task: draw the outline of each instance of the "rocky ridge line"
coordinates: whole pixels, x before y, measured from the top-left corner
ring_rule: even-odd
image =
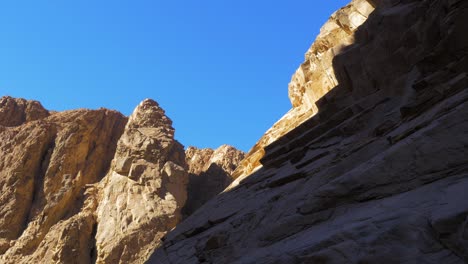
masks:
[[[185,159],[184,147],[174,139],[174,131],[171,121],[154,100],[144,100],[129,118],[108,109],[90,110],[83,109],[50,113],[37,102],[3,96],[0,100],[0,186],[2,193],[0,197],[0,263],[143,263],[160,243],[160,239],[182,219],[181,211],[186,201],[189,167]],[[224,146],[218,164],[231,172],[233,164],[237,164],[239,157],[229,154],[236,150]]]

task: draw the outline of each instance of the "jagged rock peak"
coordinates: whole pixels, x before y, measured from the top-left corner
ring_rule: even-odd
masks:
[[[99,194],[100,198],[96,213],[98,222],[96,234],[97,263],[143,263],[149,256],[149,252],[159,245],[161,237],[182,219],[181,211],[187,199],[187,191],[188,175],[185,162],[185,155],[183,146],[174,139],[174,131],[171,120],[166,116],[163,109],[154,100],[146,99],[138,105],[130,117],[124,132],[118,143],[111,169],[99,185]]]
[[[196,147],[192,146],[190,146],[185,150],[187,164],[189,165],[189,173],[199,174],[200,172],[204,170],[205,166],[210,163],[210,160],[214,151],[214,150],[210,148],[206,148],[200,149]]]
[[[174,143],[181,144],[174,140],[174,135],[175,131],[172,125],[171,119],[166,116],[164,111],[157,102],[151,99],[144,99],[134,110],[130,116],[123,135],[119,142],[113,162],[112,169],[116,172],[122,175],[127,175],[130,171],[132,163],[136,162],[141,159],[152,163],[165,158],[172,149]],[[183,162],[185,158],[177,158]]]
[[[151,99],[145,99],[136,107],[129,119],[127,126],[132,128],[147,127],[160,128],[164,128],[173,135],[174,129],[172,126],[172,120],[166,116],[165,112],[160,106],[157,102]]]
[[[24,123],[37,120],[42,119],[49,116],[49,112],[42,106],[40,102],[36,101],[19,98],[15,98],[8,96],[4,96],[0,98],[0,126],[4,126],[9,127],[18,126]]]
[[[214,163],[222,167],[227,173],[231,175],[234,171],[237,166],[240,162],[245,157],[245,153],[239,150],[232,146],[226,144],[219,147],[215,150],[209,148],[205,148],[201,149],[196,147],[191,146],[187,148],[186,152],[186,160],[189,167],[189,172],[192,173],[198,174],[203,171],[205,171]]]

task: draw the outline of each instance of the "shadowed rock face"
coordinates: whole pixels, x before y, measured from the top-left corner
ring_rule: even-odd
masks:
[[[321,29],[320,33],[316,40],[307,52],[305,56],[305,62],[300,66],[292,77],[289,87],[289,95],[293,108],[287,113],[266,132],[252,148],[233,174],[233,177],[237,179],[232,186],[236,186],[240,181],[262,166],[260,162],[265,153],[264,148],[295,128],[318,112],[318,108],[316,104],[324,95],[338,85],[338,81],[333,68],[333,60],[337,54],[339,54],[344,47],[353,43],[355,39],[355,33],[359,26],[364,23],[369,15],[374,9],[373,5],[369,2],[365,0],[356,1],[334,13]]]
[[[306,62],[296,74],[289,87],[294,108],[310,109],[310,117],[291,127],[287,124],[284,135],[257,149],[262,149],[256,159],[249,153],[238,171],[258,167],[258,160],[264,165],[248,177],[241,173],[229,189],[208,202],[167,235],[162,246],[153,253],[150,263],[357,263],[468,263],[467,207],[468,169],[466,161],[468,153],[468,39],[465,33],[468,29],[468,2],[459,0],[356,1],[334,14],[306,56]],[[301,120],[293,115],[291,120]]]
[[[207,148],[205,149],[200,149],[193,147],[189,147],[186,151],[186,162],[189,167],[189,173],[188,196],[187,203],[183,211],[186,216],[190,215],[201,206],[209,200],[221,192],[233,181],[232,174],[238,165],[243,159],[245,155],[243,152],[238,150],[233,147],[226,145],[224,145],[215,150]]]
[[[4,97],[0,99],[0,263],[145,263],[263,263],[468,263],[467,215],[468,158],[468,2],[460,0],[354,0],[346,7],[336,12],[326,24],[290,83],[289,94],[294,108],[269,130],[234,171],[243,154],[227,146],[215,150],[190,148],[185,152],[182,145],[175,140],[171,121],[153,100],[144,100],[129,118],[111,110],[77,110],[51,114],[36,102]],[[234,179],[229,188],[211,199]],[[180,224],[183,209],[188,218]]]
[[[0,101],[0,250],[0,263],[143,263],[160,243],[160,238],[182,219],[181,211],[187,199],[188,169],[183,146],[175,140],[171,121],[157,103],[151,100],[144,100],[128,119],[117,112],[104,109],[96,110],[78,110],[55,113],[51,115],[38,102],[4,97]],[[218,173],[229,176],[241,158],[241,153],[230,147],[222,147],[205,161],[211,164],[219,164],[221,169]],[[206,173],[217,184],[211,184],[209,179],[203,191],[212,195],[221,192],[215,173]],[[191,168],[199,166],[199,173],[205,173],[205,164],[198,160]]]

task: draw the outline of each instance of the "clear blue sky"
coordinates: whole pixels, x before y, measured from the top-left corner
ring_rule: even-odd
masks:
[[[307,0],[278,1],[232,0],[181,1],[139,0],[58,0],[36,1],[15,0],[0,2],[0,94],[39,100],[47,109],[58,110],[104,107],[119,110],[127,116],[142,99],[151,98],[159,102],[174,123],[177,139],[186,146],[210,147],[215,148],[222,144],[230,144],[247,151],[274,122],[291,108],[286,87],[293,73],[303,60],[304,54],[315,38],[321,26],[336,9],[347,4],[348,0],[329,0],[325,1]]]

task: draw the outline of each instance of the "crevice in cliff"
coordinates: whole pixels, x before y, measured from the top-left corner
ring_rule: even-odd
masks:
[[[98,225],[97,223],[94,223],[92,229],[90,245],[90,249],[89,253],[90,261],[91,264],[95,264],[97,259],[97,250],[96,237]]]
[[[118,142],[125,130],[125,127],[129,119],[125,117],[115,116],[117,117],[111,117],[116,119],[113,123],[110,136],[109,143],[106,147],[105,151],[105,155],[97,157],[101,160],[102,164],[101,170],[99,171],[97,176],[96,183],[103,179],[109,170],[110,170],[112,161],[116,153],[117,147]],[[101,119],[91,133],[94,133],[99,135],[96,140],[99,140],[103,137],[99,134],[103,131],[105,131],[104,126],[106,122],[106,118],[110,118],[105,112],[102,115]],[[90,143],[89,150],[85,159],[86,163],[94,163],[96,157],[93,158],[93,155],[96,155],[96,148],[99,142],[93,141]]]
[[[37,216],[38,212],[36,212],[35,206],[37,206],[39,202],[39,197],[43,196],[44,180],[46,174],[50,164],[52,156],[56,146],[57,131],[55,126],[49,128],[49,132],[51,135],[43,153],[39,154],[41,156],[40,163],[36,172],[34,176],[34,185],[33,183],[34,188],[32,191],[32,198],[30,204],[29,213],[27,217],[25,218],[25,222],[23,232],[27,227],[30,221],[31,221]]]

